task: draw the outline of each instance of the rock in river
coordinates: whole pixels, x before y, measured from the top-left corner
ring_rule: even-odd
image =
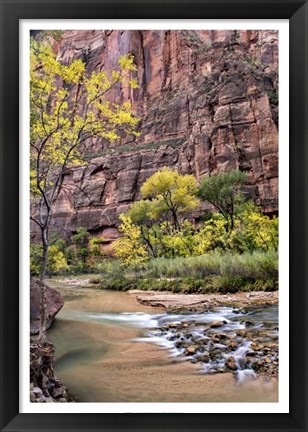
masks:
[[[236,362],[235,361],[234,357],[230,356],[226,361],[225,366],[229,369],[234,371],[238,369],[238,366]]]
[[[39,333],[40,319],[40,300],[41,296],[40,283],[39,279],[31,278],[30,289],[30,331],[31,335]],[[56,315],[61,309],[63,307],[64,301],[60,293],[54,289],[47,286],[46,285],[47,308],[47,314],[46,329],[48,329],[51,325],[54,320]]]
[[[222,321],[215,321],[211,323],[210,327],[212,328],[216,328],[220,327],[228,322],[224,320]]]

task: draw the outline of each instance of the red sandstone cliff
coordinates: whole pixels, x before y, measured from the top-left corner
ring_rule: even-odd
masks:
[[[62,192],[58,199],[54,214],[54,223],[68,232],[73,232],[80,226],[111,239],[116,235],[117,216],[134,200],[138,198],[140,185],[159,168],[166,165],[176,167],[183,173],[194,173],[198,181],[204,175],[237,168],[248,172],[249,178],[247,192],[268,213],[278,211],[278,31],[107,31],[66,31],[56,47],[60,61],[67,62],[79,56],[86,61],[88,69],[111,69],[116,67],[118,56],[129,52],[134,54],[138,70],[137,74],[140,88],[132,90],[118,88],[109,97],[117,99],[130,99],[141,120],[140,129],[141,135],[137,140],[112,146],[108,143],[98,142],[93,143],[88,167],[76,167],[66,172],[65,181],[72,193]]]

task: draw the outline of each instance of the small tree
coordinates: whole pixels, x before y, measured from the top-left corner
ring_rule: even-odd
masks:
[[[94,71],[90,74],[87,73],[85,64],[80,58],[67,65],[60,63],[57,59],[50,45],[32,40],[31,45],[30,80],[30,175],[31,193],[34,212],[30,217],[38,226],[41,232],[42,256],[40,275],[40,282],[45,279],[49,245],[49,234],[54,204],[61,190],[64,174],[69,166],[85,164],[81,155],[86,151],[86,146],[90,138],[102,138],[112,142],[119,140],[121,132],[136,134],[135,129],[139,119],[133,115],[130,102],[125,102],[121,104],[112,104],[104,97],[114,86],[126,83],[134,88],[138,85],[134,79],[129,79],[127,75],[130,71],[136,70],[132,55],[119,56],[119,70],[113,70],[108,74],[102,71]],[[40,338],[45,338],[46,306],[45,284],[41,282],[42,290]]]
[[[199,201],[196,195],[197,190],[196,181],[193,175],[182,175],[176,171],[166,167],[164,167],[153,175],[145,182],[141,188],[142,197],[151,199],[153,203],[151,210],[152,214],[152,218],[159,220],[164,213],[171,222],[173,229],[181,231],[180,215],[196,209],[199,203]]]
[[[124,265],[137,264],[143,263],[148,260],[148,253],[145,247],[142,242],[140,227],[134,225],[130,217],[122,213],[119,217],[121,222],[119,229],[123,236],[115,241],[113,244],[113,248],[115,252],[116,256],[122,259]]]
[[[140,200],[132,204],[127,214],[133,223],[137,225],[140,229],[140,233],[142,238],[146,244],[150,251],[153,257],[157,257],[157,252],[159,232],[159,228],[155,220],[154,215],[154,211],[155,203],[149,200]]]
[[[227,232],[232,231],[234,227],[234,218],[236,209],[236,205],[242,198],[240,191],[241,187],[247,179],[246,173],[236,170],[234,170],[227,173],[223,173],[203,178],[198,191],[198,196],[204,201],[206,201],[212,204],[224,218],[226,222],[226,228]]]

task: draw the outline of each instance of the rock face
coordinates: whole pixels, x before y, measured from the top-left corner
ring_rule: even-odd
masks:
[[[39,332],[40,322],[40,284],[38,280],[31,278],[30,289],[30,334],[36,334]],[[48,329],[51,325],[54,320],[56,315],[64,305],[64,301],[60,293],[54,289],[46,286],[47,306],[47,316],[46,329]]]
[[[131,100],[135,111],[140,117],[140,137],[132,141],[115,145],[99,141],[93,143],[89,157],[91,161],[87,167],[75,167],[67,171],[64,179],[66,187],[59,196],[54,214],[54,223],[67,233],[74,232],[81,225],[94,234],[102,234],[107,239],[112,240],[117,237],[118,215],[138,198],[141,184],[158,169],[164,166],[176,167],[183,173],[193,173],[198,181],[205,175],[236,169],[248,172],[247,194],[262,206],[264,213],[276,213],[278,209],[278,31],[115,31],[65,31],[60,43],[55,46],[60,60],[66,62],[82,57],[86,61],[88,70],[99,69],[111,70],[116,67],[118,56],[129,52],[133,53],[138,70],[134,76],[138,78],[140,88],[132,90],[117,88],[108,96],[110,100]]]

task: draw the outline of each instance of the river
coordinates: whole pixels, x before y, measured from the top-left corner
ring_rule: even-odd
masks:
[[[209,340],[211,329],[210,324],[219,319],[223,320],[223,333],[217,333],[216,337],[226,338],[243,328],[240,311],[234,311],[229,308],[221,308],[203,315],[177,315],[167,314],[163,308],[141,305],[132,293],[98,290],[97,288],[53,280],[48,283],[64,295],[65,304],[48,333],[48,337],[56,346],[56,358],[55,371],[79,402],[274,402],[278,400],[278,385],[276,379],[268,379],[242,367],[240,363],[243,355],[248,351],[251,342],[244,342],[234,350],[231,361],[236,362],[237,372],[222,370],[222,357],[228,360],[229,353],[215,356],[211,361],[200,363],[197,357],[198,345],[186,348],[190,339],[196,344],[202,339],[208,339],[217,351],[225,352],[224,345],[218,340]],[[255,329],[265,321],[269,324],[271,334],[275,334],[275,322],[278,310],[271,308],[260,309],[249,312],[250,326],[252,320]],[[186,349],[191,349],[191,355],[183,354]]]

